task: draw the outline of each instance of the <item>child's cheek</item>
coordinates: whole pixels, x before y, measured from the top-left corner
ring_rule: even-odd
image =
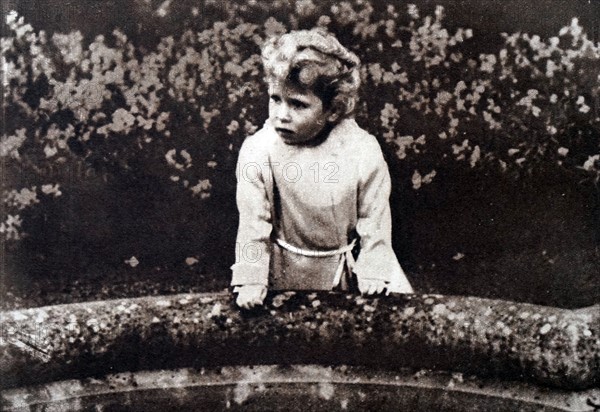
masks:
[[[274,105],[271,101],[268,106],[268,113],[269,119],[273,119],[274,117],[274,112],[275,110]]]

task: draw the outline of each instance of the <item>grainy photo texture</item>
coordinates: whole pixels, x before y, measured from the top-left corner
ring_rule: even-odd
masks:
[[[600,8],[598,0],[488,1],[273,0],[105,0],[101,1],[7,0],[1,4],[0,229],[0,410],[123,411],[200,410],[371,410],[460,411],[503,410],[592,411],[600,409]]]

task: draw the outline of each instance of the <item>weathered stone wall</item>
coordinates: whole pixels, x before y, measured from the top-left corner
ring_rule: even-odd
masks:
[[[479,298],[448,296],[391,296],[383,298],[369,298],[331,293],[291,293],[269,296],[266,307],[249,313],[236,309],[229,294],[176,295],[52,306],[0,313],[0,388],[11,388],[60,380],[99,376],[116,372],[192,367],[265,364],[359,365],[387,371],[409,367],[436,369],[475,374],[480,376],[517,379],[563,389],[584,389],[600,385],[600,306],[571,310]]]

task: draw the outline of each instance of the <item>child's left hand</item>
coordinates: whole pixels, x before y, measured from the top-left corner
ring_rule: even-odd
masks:
[[[262,305],[267,293],[267,287],[263,285],[250,284],[237,287],[234,290],[238,295],[236,300],[236,304],[241,308],[246,309],[251,309],[254,307]]]
[[[387,286],[386,282],[382,280],[372,279],[358,279],[358,286],[360,293],[366,295],[381,294],[385,290]]]

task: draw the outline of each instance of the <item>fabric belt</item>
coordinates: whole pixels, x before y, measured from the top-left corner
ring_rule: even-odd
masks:
[[[288,243],[281,239],[277,238],[275,241],[279,246],[291,252],[302,256],[311,257],[329,257],[339,255],[339,263],[333,281],[332,288],[337,287],[340,283],[344,268],[344,267],[348,267],[348,273],[351,274],[356,263],[354,258],[352,252],[356,244],[356,239],[353,239],[351,243],[338,249],[333,250],[321,251],[308,250],[296,247]]]

